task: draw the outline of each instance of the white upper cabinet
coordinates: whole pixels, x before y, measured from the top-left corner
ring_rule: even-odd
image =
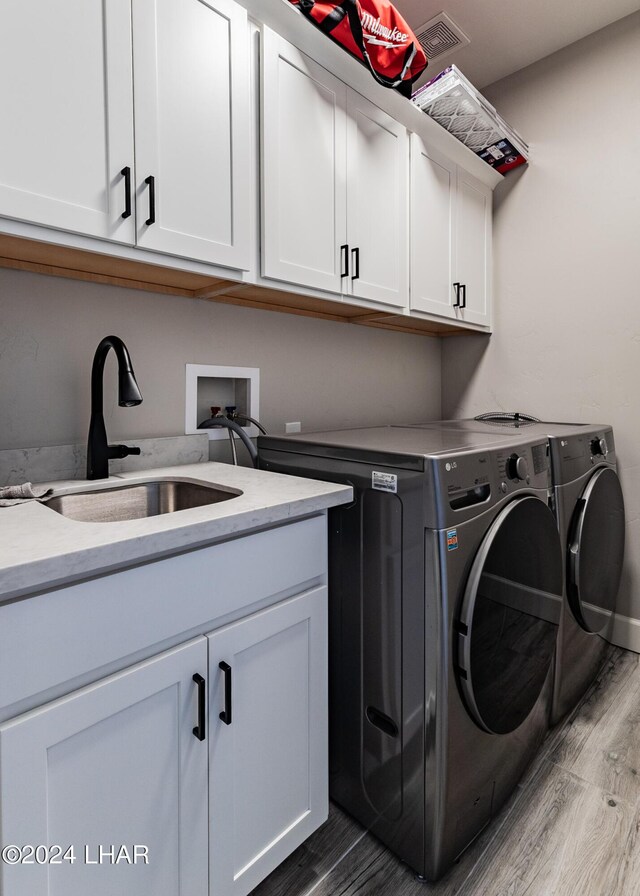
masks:
[[[262,60],[262,273],[265,277],[401,307],[407,306],[408,262],[407,233],[408,142],[407,129],[270,30],[265,27]]]
[[[249,40],[246,11],[231,0],[133,0],[133,36],[136,168],[137,243],[144,248],[241,269],[250,267],[249,218],[251,156],[250,143]]]
[[[327,40],[288,10],[286,18],[305,30],[299,37],[277,22],[305,53],[264,24],[249,21],[246,8],[231,0],[7,0],[0,6],[0,116],[0,219],[0,232],[34,239],[140,261],[175,267],[207,274],[210,264],[222,269],[216,275],[266,287],[287,283],[287,290],[327,302],[342,302],[346,317],[354,304],[383,315],[446,318],[457,323],[488,328],[491,323],[491,186],[497,176],[430,121],[410,104],[371,82],[371,102],[366,84],[356,78],[359,93],[345,82],[349,73],[337,62],[338,77],[323,66],[331,56]],[[257,32],[260,36],[260,127],[257,120]],[[56,229],[50,240],[30,224]],[[249,9],[268,18],[267,10],[251,1]],[[255,159],[258,129],[260,134],[260,176]]]
[[[485,326],[490,325],[491,247],[491,222],[492,200],[491,190],[448,159],[425,145],[421,138],[414,134],[411,138],[411,203],[410,222],[411,244],[411,310],[438,315]]]
[[[133,99],[131,89],[131,57],[130,0],[64,0],[54,3],[49,0],[7,0],[0,5],[0,117],[2,132],[0,143],[0,215],[129,244],[135,242],[134,216],[122,217],[127,208],[126,191],[128,180],[121,172],[127,168],[133,177]]]
[[[254,177],[251,148],[251,108],[249,66],[249,34],[246,10],[231,0],[13,0],[0,6],[0,79],[13,88],[0,91],[0,114],[4,135],[0,145],[0,215],[237,269],[250,269],[250,199]]]
[[[416,134],[411,136],[411,243],[410,247],[411,263],[411,309],[434,314],[451,316],[454,302],[453,243],[455,226],[456,174],[456,164],[428,148]]]
[[[469,323],[482,324],[490,324],[491,253],[492,191],[463,169],[458,167],[457,188],[457,216],[455,257],[456,261],[456,280],[460,281],[462,293],[462,318]]]
[[[347,101],[347,146],[348,162],[347,193],[347,229],[350,259],[350,273],[346,280],[350,294],[400,307],[407,306],[408,280],[408,181],[409,147],[406,128],[360,95],[349,89]]]
[[[346,86],[323,68],[300,52],[269,29],[265,27],[262,50],[262,274],[266,277],[334,292],[341,291],[341,245],[346,244]]]

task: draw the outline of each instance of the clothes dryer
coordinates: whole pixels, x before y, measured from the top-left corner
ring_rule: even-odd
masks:
[[[355,496],[352,504],[329,512],[330,607],[330,789],[331,797],[365,825],[423,877],[436,880],[480,832],[512,792],[547,731],[555,647],[562,606],[562,553],[555,519],[549,507],[550,470],[546,439],[523,437],[518,444],[500,434],[381,427],[258,439],[261,468],[351,484]]]
[[[422,427],[466,434],[473,432],[493,432],[496,436],[510,433],[516,444],[526,435],[548,438],[553,485],[552,504],[565,553],[564,566],[565,572],[564,601],[556,654],[551,720],[554,725],[574,708],[596,676],[604,661],[615,618],[616,601],[622,572],[625,541],[625,519],[623,495],[617,472],[614,434],[611,426],[599,424],[577,424],[534,421],[525,414],[484,414],[471,420],[452,420],[426,424]]]

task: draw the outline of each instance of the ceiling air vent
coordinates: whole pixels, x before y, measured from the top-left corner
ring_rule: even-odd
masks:
[[[426,54],[429,61],[439,56],[452,53],[469,44],[470,40],[466,35],[446,13],[442,12],[414,31]]]

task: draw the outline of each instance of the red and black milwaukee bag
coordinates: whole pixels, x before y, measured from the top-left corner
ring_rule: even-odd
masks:
[[[383,86],[397,89],[402,95],[410,97],[413,83],[427,66],[427,59],[423,49],[405,20],[388,0],[289,0],[321,30],[369,68],[374,78]]]

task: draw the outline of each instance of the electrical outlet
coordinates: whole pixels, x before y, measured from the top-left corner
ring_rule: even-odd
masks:
[[[285,433],[297,433],[301,432],[301,422],[293,422],[285,423]]]

